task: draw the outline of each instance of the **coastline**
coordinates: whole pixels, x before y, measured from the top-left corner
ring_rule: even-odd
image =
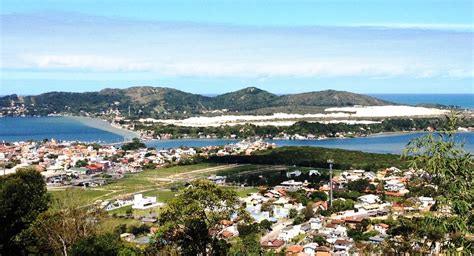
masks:
[[[110,123],[107,121],[101,119],[88,117],[77,116],[73,116],[65,115],[63,117],[72,119],[81,123],[87,126],[105,131],[119,135],[123,137],[124,142],[130,141],[134,138],[140,138],[140,135],[136,132],[128,130],[114,126]]]

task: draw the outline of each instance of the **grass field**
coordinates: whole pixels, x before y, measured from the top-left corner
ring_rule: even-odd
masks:
[[[146,196],[156,196],[158,201],[166,202],[175,195],[169,188],[175,184],[185,182],[197,178],[204,178],[225,168],[232,168],[231,166],[212,163],[202,163],[200,164],[181,166],[176,166],[154,170],[146,170],[142,172],[133,174],[127,174],[123,179],[117,180],[103,186],[84,189],[80,188],[76,188],[79,192],[74,194],[78,203],[84,205],[90,204],[100,200],[108,200],[116,198],[121,198],[130,196],[136,193],[142,193]],[[50,191],[52,197],[61,200],[67,195],[61,190]]]
[[[153,196],[157,197],[157,201],[166,203],[173,198],[176,193],[172,188],[182,187],[185,183],[197,178],[205,178],[213,174],[231,177],[237,175],[244,177],[248,175],[254,175],[260,173],[264,175],[273,174],[280,174],[281,171],[291,171],[297,169],[306,172],[313,168],[305,167],[295,167],[268,165],[253,165],[249,164],[243,165],[230,165],[211,163],[201,163],[192,165],[180,166],[176,166],[154,170],[147,170],[139,173],[131,174],[127,174],[123,179],[117,180],[104,186],[84,189],[80,188],[75,188],[74,199],[79,205],[87,205],[100,201],[129,197],[137,193],[141,193],[145,196]],[[236,190],[239,196],[244,196],[250,193],[259,191],[254,187],[231,187]],[[70,195],[62,190],[49,191],[53,197],[60,200]]]

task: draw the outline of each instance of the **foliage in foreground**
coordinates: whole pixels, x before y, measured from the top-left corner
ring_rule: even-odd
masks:
[[[216,232],[212,232],[218,227],[221,220],[228,220],[235,215],[239,218],[248,218],[243,209],[239,208],[239,202],[238,197],[235,191],[224,189],[206,180],[197,180],[190,183],[188,187],[186,188],[170,201],[161,212],[159,219],[160,227],[159,231],[155,237],[154,247],[158,250],[168,247],[173,247],[184,255],[221,255],[226,253],[230,246],[223,240],[218,239]]]

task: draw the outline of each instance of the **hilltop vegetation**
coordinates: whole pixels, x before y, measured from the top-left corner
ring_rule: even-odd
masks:
[[[319,110],[319,107],[331,107],[361,105],[386,105],[391,103],[368,96],[346,92],[330,90],[279,96],[257,88],[251,87],[213,97],[209,97],[185,92],[170,88],[152,87],[133,87],[125,89],[106,89],[96,92],[75,93],[65,92],[51,92],[33,96],[25,96],[11,95],[0,97],[0,110],[3,115],[23,114],[28,115],[44,115],[58,113],[78,114],[85,113],[100,115],[120,112],[124,115],[128,114],[130,108],[131,117],[156,117],[167,118],[184,117],[211,112],[216,110],[234,112],[258,112],[263,109],[266,113],[284,109],[288,112],[302,108]]]

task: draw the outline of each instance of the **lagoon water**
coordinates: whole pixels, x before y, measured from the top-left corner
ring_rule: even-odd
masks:
[[[123,141],[124,137],[118,134],[89,126],[85,123],[73,118],[65,117],[4,117],[0,119],[0,141],[4,141],[11,142],[18,141],[35,140],[52,139],[69,141],[100,142],[110,143]]]
[[[32,140],[55,139],[59,140],[93,142],[112,143],[124,141],[124,132],[117,129],[112,129],[104,124],[100,130],[101,125],[94,124],[80,119],[65,117],[5,117],[0,119],[0,141],[9,141],[7,142]],[[349,139],[304,140],[272,140],[271,142],[275,143],[279,146],[315,146],[333,148],[337,148],[377,153],[392,153],[399,154],[410,140],[417,137],[422,136],[422,133],[409,133],[407,134],[400,134],[382,135]],[[238,142],[237,140],[223,139],[187,139],[185,140],[162,140],[146,141],[147,146],[160,149],[165,148],[176,148],[181,146],[194,147],[215,146]],[[465,149],[474,154],[474,133],[470,133],[461,133],[457,136],[459,140],[465,142]]]
[[[375,153],[385,153],[400,154],[408,142],[412,139],[423,136],[423,133],[407,133],[405,134],[400,134],[380,135],[348,139],[336,139],[314,140],[268,140],[278,146],[312,146],[332,148],[336,148],[361,151]],[[237,140],[223,139],[189,139],[185,140],[165,140],[147,141],[147,146],[161,149],[174,148],[182,146],[192,147],[215,146],[238,142]],[[471,153],[474,153],[474,133],[459,133],[457,139],[460,141],[465,143],[465,150]]]

